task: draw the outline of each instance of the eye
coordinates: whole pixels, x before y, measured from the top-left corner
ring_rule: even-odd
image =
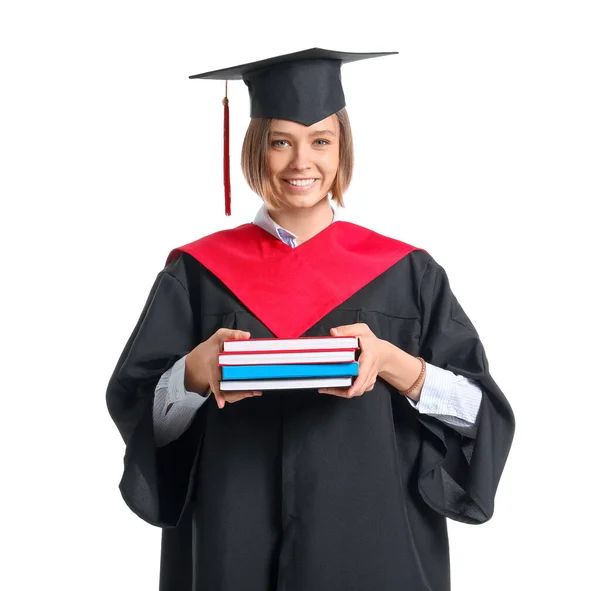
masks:
[[[316,142],[323,142],[323,144],[318,144],[322,146],[324,145],[328,145],[330,142],[326,140],[322,139],[318,139],[320,140],[316,140]]]
[[[287,142],[286,140],[276,140],[272,142],[271,141],[271,146],[276,147],[283,147],[281,146],[276,144],[284,143],[288,143]]]

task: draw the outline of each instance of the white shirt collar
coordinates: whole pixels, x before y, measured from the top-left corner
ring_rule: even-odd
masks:
[[[297,236],[277,224],[270,216],[265,204],[263,204],[257,213],[253,223],[257,225],[275,237],[292,247],[296,247]],[[334,216],[332,222],[333,223],[341,220],[341,212],[339,207],[331,205]]]

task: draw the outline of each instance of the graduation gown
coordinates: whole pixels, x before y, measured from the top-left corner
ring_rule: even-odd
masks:
[[[426,251],[347,222],[336,222],[293,250],[253,223],[216,233],[172,251],[156,279],[140,317],[118,361],[107,390],[108,408],[127,445],[120,493],[138,517],[163,528],[160,587],[162,591],[445,591],[451,588],[446,518],[474,525],[492,518],[495,495],[514,435],[514,417],[509,403],[489,372],[487,358],[477,332],[452,292],[445,271]],[[153,394],[160,376],[185,354],[222,327],[250,331],[253,338],[328,336],[331,327],[364,322],[377,336],[430,363],[479,382],[483,392],[476,438],[467,438],[431,416],[418,413],[395,388],[379,377],[373,390],[350,400],[307,390],[270,391],[218,409],[212,396],[201,406],[187,432],[163,448],[155,447],[152,418]]]

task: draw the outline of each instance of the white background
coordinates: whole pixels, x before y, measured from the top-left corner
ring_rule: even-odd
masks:
[[[446,270],[456,296],[481,335],[493,376],[512,404],[518,422],[514,443],[497,495],[494,519],[480,527],[450,523],[453,590],[468,591],[519,589],[588,589],[597,584],[597,484],[598,378],[592,373],[598,354],[597,219],[590,211],[600,196],[599,21],[594,2],[510,0],[499,2],[367,2],[349,8],[338,2],[282,2],[206,7],[206,2],[70,1],[4,3],[0,13],[0,143],[3,281],[1,314],[3,359],[2,444],[2,590],[48,588],[127,591],[157,588],[160,532],[129,512],[118,492],[124,447],[105,407],[106,384],[169,250],[208,233],[251,221],[261,201],[246,186],[237,163],[249,115],[248,92],[243,82],[230,84],[233,217],[223,217],[222,160],[222,82],[187,79],[189,75],[316,46],[347,51],[399,51],[398,55],[343,66],[342,75],[356,146],[356,173],[347,197],[346,218],[429,251]]]

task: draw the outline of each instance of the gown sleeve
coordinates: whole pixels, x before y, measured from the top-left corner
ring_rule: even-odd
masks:
[[[476,438],[465,437],[452,428],[425,414],[417,415],[422,427],[422,432],[418,471],[418,486],[420,495],[429,506],[441,514],[456,521],[473,524],[485,523],[493,516],[494,498],[514,436],[515,424],[514,414],[505,396],[490,374],[485,352],[476,330],[452,292],[446,272],[432,257],[428,262],[422,277],[419,295],[419,304],[421,308],[422,326],[419,349],[424,361],[476,381],[480,386],[483,394],[479,411]]]
[[[202,441],[205,413],[197,413],[189,428],[179,438],[165,446],[158,448],[155,442],[153,426],[153,406],[155,389],[162,374],[197,344],[193,310],[190,300],[183,257],[179,257],[158,274],[136,325],[118,361],[107,387],[106,398],[108,409],[126,444],[123,475],[119,487],[124,500],[134,513],[149,523],[162,527],[175,527],[190,499],[195,469]]]

